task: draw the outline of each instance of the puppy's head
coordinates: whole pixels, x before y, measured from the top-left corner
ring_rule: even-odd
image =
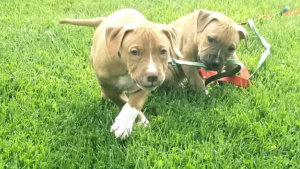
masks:
[[[240,40],[245,39],[245,44],[247,48],[248,33],[241,25],[237,25],[234,21],[220,13],[207,11],[205,10],[200,10],[197,21],[197,34],[196,41],[198,49],[198,60],[203,62],[212,70],[218,70],[223,67],[225,63],[228,59],[234,55],[235,51],[238,47]]]
[[[119,51],[120,55],[120,58],[124,64],[127,69],[129,74],[133,80],[141,89],[146,90],[153,90],[161,84],[162,84],[165,78],[165,73],[167,68],[168,62],[169,57],[177,55],[177,57],[182,57],[177,43],[177,31],[172,27],[167,25],[157,24],[150,22],[141,22],[139,23],[132,23],[113,26],[107,27],[106,32],[106,43],[109,55],[114,57]]]

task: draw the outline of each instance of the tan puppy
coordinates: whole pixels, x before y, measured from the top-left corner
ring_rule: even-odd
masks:
[[[237,25],[234,21],[220,13],[203,10],[199,10],[182,17],[169,25],[176,27],[178,34],[180,50],[183,57],[180,59],[187,61],[199,61],[203,62],[208,66],[210,70],[220,70],[224,65],[227,60],[232,59],[238,60],[235,50],[237,49],[241,39],[245,39],[247,43],[248,36],[247,32],[241,25]],[[199,75],[198,70],[199,68],[188,66],[182,66],[182,69],[170,65],[167,73],[167,77],[163,85],[169,86],[176,85],[185,77],[188,79],[191,89],[198,91],[204,91],[205,87],[203,79]],[[224,69],[227,70],[234,68],[232,67],[228,67]]]
[[[142,14],[135,10],[131,9],[124,9],[115,12],[107,17],[83,20],[65,19],[61,20],[60,23],[67,23],[88,26],[98,26],[93,37],[93,45],[91,49],[91,62],[95,71],[99,83],[101,87],[102,98],[107,98],[113,101],[121,110],[114,123],[111,128],[117,138],[125,139],[131,132],[133,123],[136,119],[140,120],[139,124],[147,125],[148,121],[141,111],[143,105],[151,91],[163,83],[165,78],[165,74],[168,64],[168,59],[171,55],[179,57],[181,55],[176,41],[177,37],[176,31],[172,26],[157,24],[147,21]],[[130,95],[129,100],[123,91],[127,91]]]

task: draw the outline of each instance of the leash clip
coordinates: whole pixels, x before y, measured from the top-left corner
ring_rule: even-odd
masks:
[[[172,64],[174,66],[178,65],[178,63],[176,63],[175,58],[174,60],[171,56],[168,61],[168,63]]]

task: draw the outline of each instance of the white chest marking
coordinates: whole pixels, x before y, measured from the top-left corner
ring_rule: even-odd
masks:
[[[123,75],[125,76],[120,76],[118,79],[116,86],[118,89],[129,92],[130,93],[132,93],[140,89],[133,81],[129,75]]]

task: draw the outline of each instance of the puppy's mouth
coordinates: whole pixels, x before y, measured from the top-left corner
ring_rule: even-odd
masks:
[[[154,84],[148,85],[142,85],[138,84],[134,79],[133,81],[140,89],[144,90],[148,90],[152,91],[156,89],[158,86],[159,85],[152,85]]]
[[[136,83],[137,86],[143,90],[148,90],[152,91],[156,89],[158,86],[154,85],[150,85],[144,86],[146,85],[140,85]]]
[[[215,67],[213,67],[211,63],[206,61],[203,61],[199,60],[198,62],[204,63],[203,64],[207,67],[202,69],[204,69],[208,71],[217,71],[221,69],[221,66]]]
[[[208,66],[208,70],[213,71],[219,71],[222,67],[223,66],[216,67]]]
[[[218,63],[214,63],[211,61],[209,61],[202,59],[201,60],[199,56],[197,59],[198,62],[204,63],[202,64],[206,65],[207,69],[206,67],[205,70],[210,71],[218,71],[224,66],[222,62],[220,60]]]

